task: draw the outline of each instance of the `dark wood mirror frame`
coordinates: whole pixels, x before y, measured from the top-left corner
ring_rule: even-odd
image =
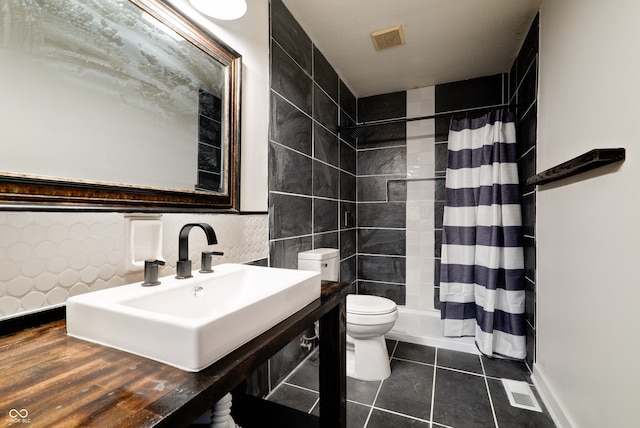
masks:
[[[177,10],[160,0],[129,0],[134,4],[161,21],[203,51],[227,67],[228,71],[229,132],[225,174],[228,183],[226,195],[202,191],[186,191],[153,187],[74,180],[69,180],[10,173],[0,174],[0,209],[59,210],[168,212],[239,212],[240,172],[240,108],[241,56],[213,35],[188,20]]]

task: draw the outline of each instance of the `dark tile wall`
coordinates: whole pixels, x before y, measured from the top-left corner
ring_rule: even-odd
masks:
[[[386,182],[390,179],[406,177],[406,127],[403,123],[398,125],[387,125],[365,128],[357,142],[357,263],[358,293],[385,296],[404,306],[406,299],[406,183]],[[406,117],[406,92],[402,91],[358,99],[358,121],[363,122]]]
[[[338,124],[354,124],[356,116],[356,97],[340,79],[332,66],[312,42],[281,0],[271,0],[271,96],[268,165],[269,183],[269,250],[270,266],[296,269],[298,252],[323,247],[338,248],[340,252],[340,280],[355,284],[357,270],[356,253],[356,144],[348,135],[346,140],[338,137]],[[277,354],[247,382],[249,392],[254,395],[265,396],[271,386],[276,386],[307,354],[296,339]]]
[[[271,0],[271,110],[269,152],[270,265],[276,267],[297,268],[297,252],[324,246],[341,249],[341,281],[355,282],[355,272],[350,266],[355,264],[356,172],[356,152],[354,143],[338,138],[338,123],[353,123],[355,119],[356,99],[321,52],[314,45],[281,0]]]
[[[522,206],[524,237],[525,280],[526,292],[526,305],[525,310],[527,334],[527,362],[531,367],[535,359],[536,332],[535,328],[536,306],[536,250],[535,231],[536,197],[535,186],[526,185],[526,179],[536,174],[537,84],[538,64],[539,18],[537,15],[532,24],[519,53],[508,75],[509,85],[509,101],[510,105],[516,105],[517,117],[516,127],[519,159],[518,166]]]

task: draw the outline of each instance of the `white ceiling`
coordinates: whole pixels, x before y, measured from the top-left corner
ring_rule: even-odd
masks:
[[[508,71],[516,56],[542,0],[282,0],[320,50],[357,97],[361,97],[422,87],[500,73]],[[403,25],[406,44],[383,51],[376,51],[371,40],[370,33],[397,24]]]

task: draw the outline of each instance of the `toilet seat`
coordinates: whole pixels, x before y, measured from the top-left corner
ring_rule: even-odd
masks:
[[[360,315],[380,315],[389,314],[397,310],[396,303],[389,299],[381,297],[369,295],[355,295],[349,294],[347,298],[346,312],[349,314]]]

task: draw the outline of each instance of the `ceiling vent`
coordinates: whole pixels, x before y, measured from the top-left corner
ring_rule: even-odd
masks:
[[[405,40],[403,31],[401,25],[397,25],[380,30],[371,33],[372,40],[375,48],[378,51],[405,44]]]

